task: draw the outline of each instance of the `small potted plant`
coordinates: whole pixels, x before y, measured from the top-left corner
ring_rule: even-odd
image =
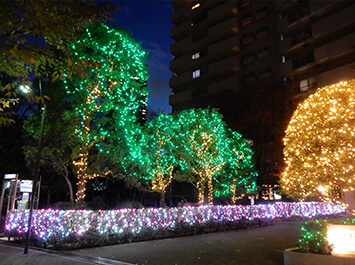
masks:
[[[328,241],[327,236],[328,230],[328,226],[329,222],[322,220],[314,220],[306,222],[300,226],[300,233],[297,244],[297,248],[289,249],[284,250],[284,265],[345,265],[343,264],[351,265],[355,265],[355,256],[332,255],[332,251],[333,247]]]

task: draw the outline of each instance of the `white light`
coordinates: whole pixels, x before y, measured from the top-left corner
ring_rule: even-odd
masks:
[[[332,254],[336,255],[339,254],[355,254],[355,226],[351,225],[329,225],[328,228],[327,237],[329,244],[333,245],[333,249]]]
[[[31,92],[31,88],[27,85],[20,85],[19,88],[23,93],[27,93],[26,94]]]

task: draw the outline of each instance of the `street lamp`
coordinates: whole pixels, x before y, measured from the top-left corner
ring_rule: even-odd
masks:
[[[38,146],[37,151],[35,169],[34,178],[33,182],[32,191],[30,199],[29,213],[28,222],[28,227],[26,235],[26,239],[25,243],[24,254],[27,254],[28,252],[30,238],[32,225],[32,217],[33,213],[35,196],[36,186],[38,181],[39,171],[40,157],[42,149],[42,140],[43,136],[44,124],[46,108],[46,103],[44,103],[42,111],[41,123],[40,128],[40,134],[38,142]],[[27,85],[22,85],[18,88],[23,92],[26,93],[30,93],[32,92],[31,88]],[[41,79],[39,79],[39,86],[40,96],[42,96]]]

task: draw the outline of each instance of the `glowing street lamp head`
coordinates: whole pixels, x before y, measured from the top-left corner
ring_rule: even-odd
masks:
[[[20,85],[19,87],[20,91],[21,91],[26,94],[33,92],[32,91],[30,87],[31,86],[25,85]]]

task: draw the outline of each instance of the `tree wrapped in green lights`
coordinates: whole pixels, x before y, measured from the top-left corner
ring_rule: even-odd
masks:
[[[160,206],[165,206],[165,190],[171,182],[173,178],[173,170],[178,164],[175,153],[176,147],[172,139],[174,136],[172,128],[173,120],[173,116],[161,113],[157,118],[147,123],[147,142],[144,154],[144,158],[142,160],[146,161],[146,171],[145,178],[150,181],[152,190],[161,193]]]
[[[243,198],[246,194],[253,195],[257,190],[256,179],[258,175],[253,159],[253,151],[248,143],[242,136],[242,135],[229,129],[227,137],[228,143],[228,147],[226,150],[225,159],[225,163],[220,174],[215,177],[216,184],[214,191],[216,197],[230,197],[232,202],[234,203],[239,199]]]
[[[76,132],[82,144],[76,152],[76,157],[73,162],[77,169],[78,187],[76,200],[83,200],[85,196],[85,188],[87,180],[109,173],[97,174],[89,171],[90,154],[94,153],[93,149],[108,156],[122,152],[122,142],[127,143],[129,148],[133,150],[136,139],[134,138],[141,133],[137,127],[139,114],[145,107],[148,92],[146,87],[147,77],[146,52],[142,50],[140,45],[133,40],[128,32],[122,29],[112,28],[104,24],[98,24],[85,30],[79,40],[72,44],[72,49],[77,61],[89,61],[93,63],[87,69],[90,73],[89,77],[83,78],[78,75],[74,75],[64,81],[68,96],[76,101],[75,111],[80,119]]]
[[[186,180],[195,186],[198,191],[198,202],[201,204],[205,202],[212,203],[213,197],[213,177],[218,174],[225,164],[225,152],[228,147],[226,139],[226,126],[222,119],[222,115],[215,109],[191,109],[180,112],[177,116],[174,127],[175,134],[173,139],[177,148],[177,155],[182,173],[182,180]]]
[[[354,165],[355,155],[355,80],[351,80],[347,82],[343,82],[319,88],[316,93],[312,95],[301,104],[296,109],[286,131],[286,135],[284,139],[285,148],[284,149],[285,161],[287,166],[281,177],[281,185],[284,193],[297,199],[316,198],[331,200],[337,199],[332,196],[332,191],[339,189],[344,190],[354,190],[355,186],[355,169]]]

